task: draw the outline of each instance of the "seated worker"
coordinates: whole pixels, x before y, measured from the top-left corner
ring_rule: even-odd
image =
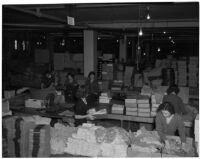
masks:
[[[85,87],[83,86],[81,86],[78,90],[76,94],[78,99],[78,100],[75,105],[74,107],[75,119],[75,126],[77,126],[82,125],[82,124],[87,122],[87,119],[93,120],[94,118],[95,117],[89,114],[87,114],[87,113],[90,108],[89,109],[88,104],[86,100],[86,94]]]
[[[156,121],[156,130],[158,133],[161,139],[161,141],[165,143],[165,148],[169,150],[169,143],[167,139],[166,141],[166,135],[174,136],[176,131],[177,129],[182,143],[182,148],[185,149],[185,144],[186,140],[185,129],[184,122],[183,124],[182,118],[180,115],[176,114],[174,108],[172,104],[168,102],[164,102],[159,106],[157,110]]]
[[[72,103],[76,101],[76,92],[78,88],[78,85],[74,78],[74,75],[70,73],[68,73],[66,77],[65,84],[64,82],[65,93],[64,91],[66,102]]]
[[[53,75],[49,72],[47,71],[43,76],[41,80],[41,89],[50,88],[52,88],[54,85],[54,79]]]
[[[180,115],[186,114],[186,109],[184,104],[182,100],[177,94],[179,93],[179,89],[177,85],[171,85],[167,90],[167,96],[166,94],[163,98],[163,102],[170,102],[174,107],[175,113],[179,114]]]
[[[47,95],[46,100],[47,103],[46,104],[48,110],[51,111],[58,110],[60,106],[64,106],[65,104],[65,98],[63,94],[63,88],[61,84],[59,86],[58,84],[55,88],[55,93],[51,93]]]
[[[99,94],[99,88],[97,79],[95,77],[95,72],[90,72],[88,76],[88,80],[87,78],[85,85],[86,89],[87,97],[89,104],[92,104],[98,100]]]

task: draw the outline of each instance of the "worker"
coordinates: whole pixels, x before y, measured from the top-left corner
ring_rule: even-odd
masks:
[[[72,103],[76,101],[76,92],[79,86],[77,83],[74,78],[74,75],[70,73],[68,73],[66,77],[66,79],[64,84],[65,92],[64,90],[65,98],[66,102],[71,102],[69,103],[73,102]]]
[[[87,122],[87,119],[92,120],[94,120],[94,116],[93,116],[89,114],[87,114],[88,110],[91,108],[87,106],[89,105],[88,104],[86,98],[86,91],[84,86],[81,86],[78,90],[76,94],[78,99],[78,100],[75,105],[74,107],[75,119],[75,126],[78,126],[82,124]]]
[[[173,84],[175,85],[171,85],[167,90],[167,96],[166,94],[163,98],[163,102],[170,102],[174,107],[175,113],[180,114],[178,115],[182,115],[186,114],[186,109],[184,104],[182,100],[177,94],[179,93],[179,89],[177,85]]]
[[[186,139],[184,123],[183,124],[182,118],[180,115],[176,114],[174,108],[172,104],[168,102],[164,102],[159,106],[157,110],[156,121],[156,129],[160,137],[162,142],[165,143],[165,146],[167,150],[171,149],[168,147],[170,146],[168,141],[166,137],[167,135],[174,136],[177,129],[179,133],[179,134],[182,144],[182,149],[186,150],[185,149],[185,145]]]
[[[53,88],[54,84],[54,78],[52,74],[50,74],[52,73],[48,71],[46,72],[45,73],[42,78],[41,83],[41,89],[49,88]]]
[[[87,99],[89,103],[89,105],[93,105],[98,99],[99,95],[99,89],[98,82],[95,76],[95,72],[90,72],[88,76],[88,79],[87,79],[85,84],[87,96]]]

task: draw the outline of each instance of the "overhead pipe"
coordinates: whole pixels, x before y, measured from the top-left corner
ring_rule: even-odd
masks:
[[[24,9],[23,9],[19,7],[7,5],[5,6],[4,7],[15,10],[21,12],[33,15],[39,18],[44,18],[55,21],[62,23],[63,23],[67,24],[67,20],[64,20],[60,18],[56,17],[46,14],[44,14],[40,12],[39,12],[38,8],[36,12]]]

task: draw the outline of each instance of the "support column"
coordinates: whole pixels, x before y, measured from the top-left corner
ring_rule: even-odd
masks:
[[[84,76],[87,77],[90,71],[94,71],[97,75],[97,32],[96,32],[92,30],[84,30]]]
[[[145,45],[145,49],[146,57],[145,58],[147,63],[146,64],[147,66],[151,66],[150,52],[150,45],[148,41]]]
[[[120,61],[123,57],[124,61],[126,61],[127,55],[127,37],[128,36],[124,35],[123,39],[120,39],[120,44],[119,57]]]

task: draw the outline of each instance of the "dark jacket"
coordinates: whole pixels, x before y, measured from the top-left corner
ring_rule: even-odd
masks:
[[[99,93],[99,89],[98,82],[99,81],[95,80],[91,83],[89,79],[87,79],[85,85],[87,94],[98,94]]]
[[[168,94],[170,95],[165,95],[163,98],[163,102],[170,102],[174,107],[175,113],[182,115],[182,114],[186,114],[186,109],[184,104],[181,98],[178,96],[174,94]]]
[[[78,88],[78,84],[74,81],[73,83],[65,82],[65,93],[64,91],[66,101],[69,102],[75,102],[76,100],[76,93]]]

